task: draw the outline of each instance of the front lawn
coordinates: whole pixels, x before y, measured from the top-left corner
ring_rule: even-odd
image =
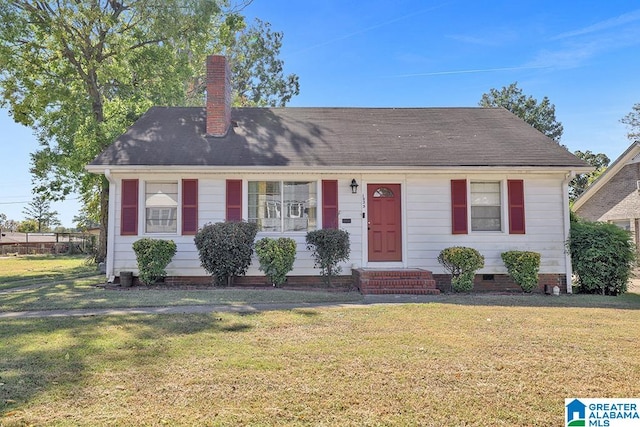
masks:
[[[86,256],[11,256],[7,257],[0,257],[0,290],[17,287],[26,286],[45,281],[50,281],[61,280],[69,278],[92,275],[97,273],[95,264],[88,262]]]
[[[362,297],[359,293],[349,292],[296,291],[270,288],[260,289],[245,289],[212,287],[208,288],[189,290],[136,287],[124,289],[107,289],[95,286],[104,283],[104,277],[91,277],[54,283],[33,289],[17,290],[0,297],[0,312],[39,310],[152,307],[178,306],[182,305],[255,304],[282,303],[308,303],[361,301]]]
[[[2,320],[0,327],[0,425],[32,425],[100,426],[105,425],[304,425],[538,426],[563,425],[565,397],[640,397],[640,327],[640,304],[628,302],[628,309],[592,307],[573,297],[549,298],[545,301],[567,301],[564,306],[509,306],[512,296],[469,297],[465,305],[463,296],[431,303],[325,308],[309,308],[246,314],[105,316],[101,317]],[[570,307],[571,300],[586,307]],[[623,301],[611,297],[604,301]]]

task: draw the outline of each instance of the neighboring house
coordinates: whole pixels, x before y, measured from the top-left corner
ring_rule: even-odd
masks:
[[[306,231],[336,226],[350,232],[351,258],[343,265],[345,275],[357,270],[361,290],[370,273],[395,271],[407,279],[415,269],[430,270],[439,286],[445,286],[449,277],[436,260],[440,250],[452,246],[470,246],[485,256],[485,266],[476,279],[478,289],[514,289],[499,255],[506,250],[530,250],[542,253],[540,284],[555,285],[570,293],[571,264],[564,248],[569,229],[568,184],[574,174],[592,170],[588,165],[505,109],[469,108],[232,108],[228,69],[225,57],[211,56],[207,63],[207,108],[153,107],[86,167],[88,171],[105,175],[110,182],[107,263],[107,276],[118,276],[121,271],[137,269],[132,243],[143,236],[175,240],[179,250],[168,268],[169,282],[209,281],[207,273],[202,269],[193,239],[198,229],[208,222],[243,220],[259,223],[259,236],[290,236],[298,242],[297,258],[291,275],[298,284],[318,280],[319,272],[305,244]],[[258,283],[264,280],[255,260],[241,283]],[[392,284],[378,292],[422,292]]]
[[[70,241],[78,241],[79,239],[71,237],[69,233],[27,233],[3,231],[0,235],[0,255],[15,254],[41,254],[60,253],[67,252]]]
[[[632,233],[636,247],[640,242],[639,238],[640,226],[640,142],[633,142],[628,149],[605,170],[601,176],[588,187],[574,203],[573,210],[578,216],[591,221],[600,221],[613,223]]]

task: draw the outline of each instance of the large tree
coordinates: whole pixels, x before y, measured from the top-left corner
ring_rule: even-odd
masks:
[[[27,221],[32,221],[37,223],[37,232],[50,231],[51,227],[60,225],[60,221],[58,219],[58,212],[51,210],[50,201],[44,196],[40,195],[35,197],[27,206],[23,211],[26,217]]]
[[[595,168],[594,172],[579,174],[571,181],[569,191],[569,197],[571,202],[581,195],[591,183],[597,179],[606,169],[609,165],[610,161],[609,157],[602,153],[594,153],[588,150],[583,152],[579,150],[574,152],[574,154]]]
[[[523,93],[522,89],[517,86],[517,81],[499,90],[492,87],[488,93],[483,94],[479,104],[483,107],[503,107],[558,143],[559,143],[563,132],[563,126],[555,117],[555,107],[546,96],[539,102],[534,98]],[[592,182],[603,173],[609,164],[610,160],[605,154],[588,151],[583,152],[579,150],[573,153],[596,169],[590,173],[577,175],[571,182],[569,188],[569,200],[575,200],[586,188]],[[636,128],[640,133],[640,116],[636,116]],[[640,111],[640,105],[638,103],[636,111]]]
[[[11,219],[7,219],[7,218],[6,214],[2,213],[0,213],[0,231],[5,231],[12,232],[16,231],[17,225],[18,225],[17,221]]]
[[[490,89],[488,93],[483,94],[481,99],[479,105],[483,107],[503,107],[558,143],[559,143],[563,132],[563,125],[556,119],[555,112],[555,105],[551,103],[546,96],[539,102],[534,98],[523,93],[522,89],[517,86],[517,81],[499,90],[494,88]]]
[[[95,220],[100,219],[101,231],[97,260],[103,260],[106,253],[106,238],[108,183],[105,178],[86,174],[83,167],[88,163],[152,105],[201,105],[205,57],[209,54],[224,52],[241,64],[246,55],[238,47],[240,38],[253,31],[258,40],[249,51],[260,51],[251,64],[263,64],[264,74],[239,77],[250,80],[247,91],[268,78],[269,82],[259,89],[258,99],[267,99],[269,105],[282,104],[299,92],[297,76],[284,76],[279,55],[281,33],[273,33],[261,23],[248,29],[240,12],[249,1],[232,6],[225,0],[59,0],[55,1],[13,0],[0,3],[0,105],[9,107],[14,120],[34,129],[42,148],[32,155],[32,172],[37,192],[51,200],[62,199],[74,190],[81,193],[85,207]]]
[[[632,111],[620,120],[623,123],[627,125],[628,129],[627,137],[633,142],[640,142],[640,103],[636,103],[632,108]]]

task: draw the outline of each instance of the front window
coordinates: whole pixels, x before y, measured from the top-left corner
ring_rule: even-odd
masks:
[[[249,181],[248,186],[248,221],[257,223],[261,231],[285,232],[294,231],[308,231],[316,229],[317,191],[317,182],[269,181]]]
[[[627,220],[612,220],[611,223],[622,229],[627,231],[631,231],[631,225],[630,220],[626,219]]]
[[[470,185],[471,211],[471,227],[472,231],[501,231],[501,191],[500,182],[472,182]]]
[[[177,228],[178,187],[178,182],[147,182],[145,188],[145,233],[177,233]]]

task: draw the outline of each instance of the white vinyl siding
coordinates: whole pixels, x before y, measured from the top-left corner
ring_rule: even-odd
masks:
[[[351,258],[342,265],[344,274],[350,274],[351,267],[367,267],[367,242],[366,194],[367,183],[401,183],[403,198],[403,235],[404,255],[402,268],[425,268],[436,274],[446,274],[436,258],[442,249],[453,246],[467,246],[478,250],[485,258],[485,266],[479,274],[507,274],[500,256],[506,250],[531,250],[541,253],[541,274],[565,274],[565,256],[563,204],[566,196],[562,188],[564,173],[480,173],[470,174],[406,172],[371,174],[339,173],[328,171],[323,173],[268,175],[264,172],[239,174],[211,173],[193,173],[117,174],[115,180],[139,178],[141,182],[178,182],[182,179],[198,179],[199,226],[225,220],[225,179],[242,179],[244,183],[243,194],[248,202],[249,182],[313,182],[315,190],[321,180],[338,180],[339,227],[349,232],[351,247]],[[524,179],[526,184],[525,199],[527,235],[489,232],[472,232],[466,235],[451,235],[451,179],[466,179],[470,182],[505,182],[509,179]],[[137,263],[131,246],[139,236],[119,236],[121,187],[115,189],[114,221],[109,220],[114,228],[115,240],[113,258],[113,273],[117,275],[124,270],[137,272]],[[203,276],[208,275],[200,265],[199,256],[192,236],[169,236],[178,246],[177,252],[167,269],[168,275]],[[318,276],[311,253],[306,249],[305,232],[281,232],[284,236],[294,238],[297,244],[296,260],[291,275]],[[247,273],[250,277],[263,275],[255,258]],[[316,194],[316,221],[320,221],[321,194]],[[357,194],[352,194],[349,185],[354,177],[360,184]],[[247,203],[243,207],[243,218],[248,219],[250,209]],[[271,235],[271,231],[258,232],[256,240]],[[142,208],[146,196],[141,187],[140,205]],[[144,222],[144,209],[140,209],[140,220]],[[293,208],[291,215],[295,217],[300,212]],[[506,195],[501,187],[503,200]]]
[[[541,253],[540,274],[565,274],[565,250],[563,205],[565,196],[562,189],[563,176],[559,174],[537,174],[519,175],[514,174],[501,176],[491,175],[483,176],[461,175],[437,176],[427,179],[415,175],[407,178],[406,190],[407,204],[406,210],[407,268],[424,268],[436,274],[447,273],[437,261],[437,256],[443,249],[453,246],[463,246],[475,248],[485,257],[485,267],[478,273],[483,274],[507,274],[505,266],[501,259],[501,253],[510,250],[529,250]],[[474,181],[488,181],[493,180],[505,182],[509,179],[524,179],[526,184],[525,200],[527,235],[500,233],[473,232],[463,235],[451,235],[451,223],[450,180],[464,178]]]

